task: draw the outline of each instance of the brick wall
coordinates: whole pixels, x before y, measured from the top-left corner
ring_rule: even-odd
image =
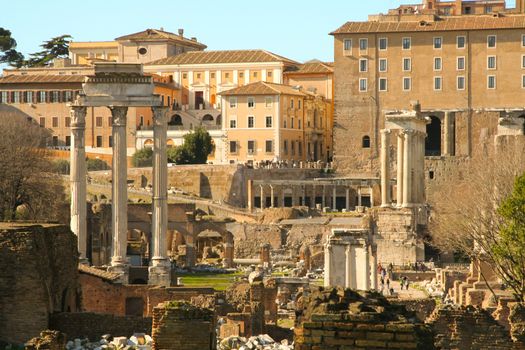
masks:
[[[115,337],[120,336],[124,336],[129,337],[135,333],[142,333],[151,334],[152,318],[148,317],[120,316],[116,316],[108,314],[101,314],[82,312],[76,313],[59,313],[51,315],[50,320],[50,328],[65,333],[68,340],[87,337],[92,341],[97,341],[105,334],[110,334]]]
[[[152,336],[154,342],[153,346],[153,350],[214,350],[216,347],[215,324],[214,313],[211,309],[200,308],[183,302],[171,302],[160,304],[154,308],[153,313]]]

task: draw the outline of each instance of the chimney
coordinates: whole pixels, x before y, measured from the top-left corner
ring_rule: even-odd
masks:
[[[178,29],[178,35],[181,37],[183,37],[184,31],[184,30],[185,29],[182,28]]]
[[[462,0],[456,0],[455,3],[455,15],[458,16],[462,15]]]

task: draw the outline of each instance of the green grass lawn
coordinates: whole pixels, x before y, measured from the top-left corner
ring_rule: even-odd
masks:
[[[244,275],[242,272],[235,272],[237,273],[219,274],[193,273],[181,274],[177,274],[177,277],[181,277],[184,286],[191,287],[211,287],[219,291],[223,291],[227,289],[240,277]]]

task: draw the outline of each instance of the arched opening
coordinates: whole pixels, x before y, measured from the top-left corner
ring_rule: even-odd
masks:
[[[203,116],[202,121],[206,123],[212,123],[214,120],[213,116],[209,114],[207,114]]]
[[[183,125],[182,123],[182,119],[180,115],[178,114],[174,114],[176,115],[171,116],[170,121],[169,120],[168,125],[173,126],[178,126]]]
[[[138,316],[142,317],[143,316],[144,306],[144,301],[142,298],[138,297],[129,297],[131,298],[126,298],[125,307],[125,312],[126,316]]]
[[[220,126],[222,123],[222,116],[220,113],[216,118],[216,125]]]
[[[197,235],[196,244],[196,248],[197,258],[201,260],[214,263],[223,258],[224,256],[224,247],[222,235],[216,231],[210,230],[204,230]]]
[[[154,144],[153,140],[151,139],[147,139],[144,143],[144,148],[152,148]]]
[[[168,148],[174,147],[174,143],[173,139],[168,139],[166,144]]]
[[[368,135],[364,135],[366,136],[363,136],[362,141],[362,148],[370,148],[370,137]]]
[[[426,125],[426,130],[427,136],[425,142],[425,156],[437,156],[441,155],[441,120],[437,117],[430,115],[431,123]]]

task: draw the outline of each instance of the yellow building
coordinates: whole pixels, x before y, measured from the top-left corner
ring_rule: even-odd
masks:
[[[294,161],[317,160],[313,158],[315,154],[320,159],[328,153],[322,135],[318,141],[317,135],[327,132],[326,103],[323,97],[297,89],[287,85],[259,81],[235,88],[221,93],[222,117],[222,126],[224,133],[225,143],[223,160],[230,163],[243,162],[275,161],[279,160]],[[314,143],[318,148],[314,151],[313,147]]]

